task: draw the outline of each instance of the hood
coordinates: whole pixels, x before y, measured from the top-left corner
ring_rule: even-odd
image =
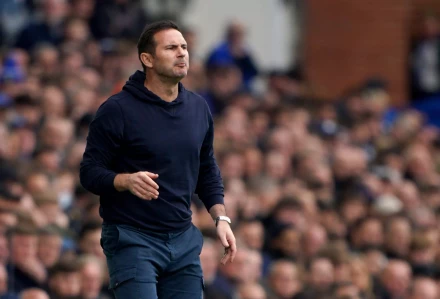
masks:
[[[138,70],[134,74],[129,77],[129,79],[123,87],[123,89],[131,94],[135,97],[143,101],[147,101],[157,105],[166,106],[173,106],[182,103],[184,96],[185,90],[181,82],[178,83],[178,96],[174,101],[170,102],[165,101],[155,94],[146,88],[144,84],[146,76],[144,72]]]

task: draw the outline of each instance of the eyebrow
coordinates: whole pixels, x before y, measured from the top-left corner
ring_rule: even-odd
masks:
[[[176,43],[172,43],[165,45],[165,47],[174,46],[180,46],[178,45],[183,46],[187,46],[187,43],[180,43],[182,44]]]

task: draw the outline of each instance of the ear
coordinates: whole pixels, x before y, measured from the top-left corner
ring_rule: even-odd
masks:
[[[151,68],[153,65],[154,58],[152,57],[154,56],[149,53],[144,52],[140,54],[140,59],[144,65],[148,68]]]

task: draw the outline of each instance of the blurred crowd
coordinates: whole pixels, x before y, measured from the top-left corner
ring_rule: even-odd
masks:
[[[224,39],[205,58],[197,52],[197,32],[191,28],[182,28],[190,53],[190,72],[183,82],[186,88],[205,96],[215,119],[215,153],[224,178],[227,213],[232,219],[239,249],[235,262],[224,266],[219,265],[223,247],[216,238],[213,221],[195,194],[192,205],[193,221],[205,236],[201,259],[204,276],[206,299],[440,299],[440,128],[428,126],[423,114],[413,109],[392,109],[386,81],[374,77],[348,90],[342,98],[330,102],[310,97],[310,87],[299,66],[286,70],[261,71],[246,42],[247,28],[234,20],[225,29]],[[136,42],[143,26],[152,19],[136,0],[53,0],[27,1],[1,0],[0,7],[3,22],[0,26],[0,240],[0,298],[60,299],[64,298],[99,299],[113,298],[108,288],[108,273],[100,244],[101,222],[98,197],[84,190],[79,183],[78,173],[89,125],[99,105],[111,95],[119,91],[129,76],[141,66],[137,56]]]

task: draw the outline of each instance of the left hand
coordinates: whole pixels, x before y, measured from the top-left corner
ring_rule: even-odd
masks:
[[[219,221],[218,225],[216,229],[217,235],[225,249],[225,251],[224,255],[221,260],[221,264],[225,265],[228,261],[233,262],[234,259],[237,251],[236,242],[235,236],[234,235],[229,224],[225,221]]]

